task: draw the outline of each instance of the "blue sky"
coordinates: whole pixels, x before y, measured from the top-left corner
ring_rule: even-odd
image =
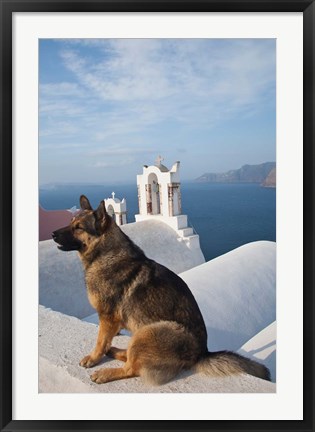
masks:
[[[175,161],[181,161],[181,180],[191,180],[207,172],[220,172],[237,168],[244,164],[256,164],[276,159],[276,43],[274,39],[58,39],[39,41],[39,164],[40,184],[59,182],[64,183],[127,183],[136,182],[136,175],[141,174],[143,164],[152,165],[159,154],[164,158],[163,163],[170,168]]]

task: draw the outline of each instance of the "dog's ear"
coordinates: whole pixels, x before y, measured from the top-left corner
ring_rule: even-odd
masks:
[[[109,223],[111,218],[106,211],[105,204],[104,200],[102,200],[99,205],[96,211],[95,210],[96,222],[96,226],[97,230],[100,234],[104,232],[107,227],[108,223]]]
[[[82,210],[92,210],[92,207],[87,197],[83,195],[81,195],[80,198],[80,206]]]

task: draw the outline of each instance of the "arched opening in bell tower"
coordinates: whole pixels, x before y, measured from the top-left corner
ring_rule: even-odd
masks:
[[[151,173],[148,177],[147,198],[147,204],[148,214],[156,215],[161,213],[160,187],[157,176],[155,173]]]
[[[113,207],[112,205],[108,205],[107,209],[107,213],[115,220],[116,220],[115,212]]]

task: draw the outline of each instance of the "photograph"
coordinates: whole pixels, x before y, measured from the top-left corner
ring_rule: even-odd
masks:
[[[44,393],[129,393],[276,393],[276,39],[39,39],[39,46],[39,390]]]
[[[0,431],[95,431],[202,432],[270,431],[315,432],[314,402],[314,224],[315,0],[205,0],[187,1],[63,0],[0,0],[0,172],[0,337]]]

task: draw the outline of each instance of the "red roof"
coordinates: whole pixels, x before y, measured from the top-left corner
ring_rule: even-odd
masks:
[[[55,210],[49,211],[45,210],[39,205],[39,241],[51,239],[52,238],[51,233],[56,230],[69,224],[72,218],[72,212],[65,210]]]

